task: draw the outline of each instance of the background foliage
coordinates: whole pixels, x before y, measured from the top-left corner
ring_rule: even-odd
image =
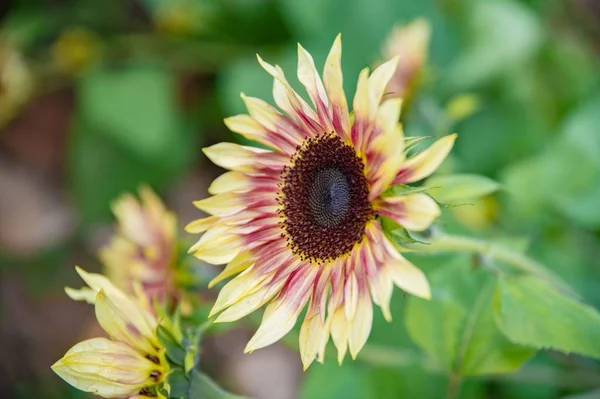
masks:
[[[456,188],[439,194],[440,201],[449,204],[438,226],[448,233],[479,237],[518,254],[526,252],[559,275],[578,295],[568,295],[536,278],[494,273],[503,266],[478,255],[415,255],[411,259],[428,273],[436,300],[429,302],[395,293],[392,306],[393,324],[376,313],[369,343],[356,362],[335,363],[335,356],[301,374],[298,355],[281,346],[241,358],[243,343],[253,325],[206,339],[200,359],[205,370],[231,391],[270,398],[443,398],[456,376],[465,376],[460,398],[600,398],[600,322],[600,268],[600,8],[593,0],[327,0],[106,0],[14,0],[0,4],[0,64],[2,87],[0,91],[0,182],[1,342],[5,372],[0,379],[1,389],[11,397],[84,398],[49,373],[49,365],[77,339],[90,335],[87,308],[62,299],[62,286],[74,280],[71,264],[84,262],[94,268],[93,254],[111,222],[109,204],[116,196],[146,182],[158,189],[185,223],[197,216],[190,201],[205,197],[208,183],[219,172],[200,154],[201,147],[220,141],[239,140],[224,128],[221,118],[244,111],[239,92],[271,100],[272,80],[258,65],[255,54],[282,66],[291,77],[296,64],[296,42],[301,42],[321,66],[336,34],[342,32],[344,84],[348,94],[354,92],[358,71],[381,60],[380,47],[393,26],[422,16],[433,26],[428,60],[419,88],[402,116],[408,135],[441,136],[456,130],[460,135],[451,157],[427,184]],[[16,69],[6,68],[7,48],[20,54],[25,63]],[[456,102],[467,97],[473,106],[466,116],[456,112]],[[452,173],[463,174],[458,180],[444,176]],[[205,309],[198,309],[198,319],[205,317]]]

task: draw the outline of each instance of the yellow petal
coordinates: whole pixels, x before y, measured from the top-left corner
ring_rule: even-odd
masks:
[[[242,114],[231,117],[224,119],[224,123],[230,130],[243,136],[251,140],[256,140],[261,142],[264,144],[271,145],[267,142],[265,142],[264,137],[266,133],[266,129],[259,123],[255,119],[248,115]]]
[[[298,79],[306,89],[314,105],[317,110],[322,127],[326,131],[331,131],[332,128],[330,124],[330,110],[329,101],[319,74],[316,69],[312,56],[298,43]],[[321,113],[326,113],[326,117]]]
[[[359,298],[359,299],[357,308],[352,321],[348,338],[348,344],[350,353],[353,359],[356,359],[356,357],[367,341],[372,325],[372,304],[369,295],[366,293]]]
[[[367,165],[369,177],[372,182],[369,194],[369,200],[373,200],[389,187],[396,176],[403,166],[404,161],[403,134],[402,128],[399,123],[393,131],[389,131],[376,137],[373,144],[374,149],[380,153],[379,158],[384,161],[379,165],[371,163]],[[391,102],[398,100],[389,100],[388,103]]]
[[[199,219],[192,222],[185,226],[185,230],[189,233],[197,234],[202,233],[213,227],[216,223],[220,221],[220,218],[217,216],[210,216],[205,218]]]
[[[257,275],[250,267],[227,283],[220,291],[214,305],[210,312],[209,317],[211,317],[216,314],[235,303],[239,301],[252,292],[254,292],[260,289],[262,285],[262,282],[269,276],[263,275]]]
[[[219,194],[194,202],[194,205],[199,209],[209,214],[219,216],[225,216],[234,214],[244,209],[246,205],[241,194],[237,193],[226,192],[226,193]]]
[[[353,109],[357,117],[368,118],[370,113],[369,88],[368,82],[369,68],[365,68],[360,72],[358,80],[357,86],[353,102]]]
[[[392,317],[390,309],[390,303],[393,290],[393,282],[384,269],[380,271],[378,276],[370,279],[369,280],[371,296],[374,303],[380,306],[383,315],[386,321],[390,322],[392,321]]]
[[[340,307],[335,310],[331,316],[331,335],[333,342],[336,347],[338,351],[338,362],[341,366],[347,350],[348,345],[349,329],[349,325],[346,319],[344,309]]]
[[[312,109],[292,88],[288,82],[282,69],[278,66],[273,66],[266,62],[259,56],[257,54],[257,58],[260,64],[274,79],[273,94],[276,104],[289,115],[298,123],[302,123],[299,113],[302,113],[312,120],[316,120],[316,115]],[[296,137],[297,139],[301,137]]]
[[[357,279],[355,273],[351,271],[347,277],[344,288],[344,306],[346,318],[349,321],[353,320],[357,305],[358,301],[358,284]]]
[[[118,398],[129,397],[136,394],[145,386],[152,385],[156,382],[149,378],[152,373],[155,379],[161,378],[164,372],[163,367],[154,363],[147,359],[127,344],[116,342],[103,338],[94,338],[79,343],[69,350],[66,355],[52,366],[53,371],[70,384],[78,389],[108,398]]]
[[[241,191],[249,189],[248,185],[249,181],[248,177],[243,173],[236,171],[231,171],[221,175],[212,182],[208,189],[208,191],[211,195],[215,195],[227,192],[234,191]]]
[[[456,134],[451,134],[438,140],[426,150],[407,160],[402,167],[398,178],[396,178],[395,183],[409,183],[421,180],[435,171],[445,159],[452,148],[457,136]]]
[[[399,56],[395,56],[395,57],[384,63],[374,70],[368,80],[369,91],[370,109],[374,113],[380,103],[386,88],[395,71],[398,64]]]
[[[382,205],[380,214],[393,220],[406,229],[416,231],[422,231],[428,228],[441,213],[439,206],[430,196],[422,193],[416,193],[399,197],[389,197],[385,198],[381,201]]]
[[[414,295],[427,299],[431,297],[430,287],[426,277],[422,271],[405,259],[390,259],[384,266],[395,284],[403,290]]]
[[[279,281],[270,283],[265,287],[258,290],[244,297],[223,311],[214,322],[232,322],[244,317],[262,306],[273,298],[279,291],[285,282],[285,279],[280,279]]]
[[[219,143],[203,149],[204,154],[215,164],[226,169],[249,172],[253,170],[254,160],[256,154],[264,153],[270,151],[257,148],[239,145],[232,143]]]
[[[319,354],[323,351],[327,343],[329,336],[327,325],[319,315],[305,318],[300,330],[299,343],[299,349],[304,370],[306,370]]]
[[[211,264],[225,264],[234,259],[241,249],[240,238],[235,232],[235,229],[229,226],[218,226],[204,233],[197,243],[192,246],[189,250],[194,256]]]
[[[335,122],[335,114],[339,115],[339,120],[342,127],[338,133],[343,137],[349,136],[349,115],[347,101],[343,87],[343,77],[341,67],[341,35],[338,35],[335,40],[325,63],[323,74],[323,81],[325,89],[330,100],[334,115],[334,124]]]
[[[94,304],[95,302],[97,291],[91,289],[87,287],[84,287],[80,289],[74,289],[69,287],[65,287],[65,291],[68,296],[72,299],[78,301],[84,301],[90,304]]]
[[[231,260],[221,272],[221,273],[211,280],[208,285],[208,288],[212,288],[216,284],[225,279],[242,272],[254,264],[254,256],[249,252],[240,252],[235,258]]]
[[[277,112],[275,108],[262,99],[245,96],[242,92],[241,96],[250,114],[255,121],[267,129],[275,132],[277,128],[277,121],[283,116]]]
[[[112,339],[126,343],[144,353],[149,354],[156,354],[160,346],[153,330],[142,317],[138,310],[133,311],[130,303],[119,301],[114,301],[106,295],[105,291],[101,290],[97,293],[95,308],[96,317],[100,325]]]
[[[267,307],[260,326],[245,348],[245,352],[249,353],[255,350],[269,345],[277,341],[291,330],[295,324],[300,312],[306,303],[310,293],[310,289],[314,282],[314,278],[317,273],[317,267],[309,267],[306,269],[301,267],[291,280],[286,282],[288,290],[284,292]]]

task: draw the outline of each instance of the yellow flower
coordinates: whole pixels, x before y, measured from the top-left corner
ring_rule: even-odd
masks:
[[[133,293],[133,282],[141,283],[143,290],[149,298],[157,297],[162,298],[173,294],[173,265],[175,257],[176,235],[177,224],[175,215],[167,210],[162,202],[150,188],[144,186],[139,189],[141,201],[129,194],[125,194],[114,203],[112,208],[118,222],[119,231],[108,246],[100,250],[100,257],[105,267],[108,277],[120,288],[129,293]]]
[[[390,80],[386,89],[386,94],[391,97],[407,97],[417,82],[421,71],[426,61],[429,42],[431,34],[431,28],[428,22],[423,19],[417,19],[411,23],[403,26],[398,26],[394,27],[385,44],[382,53],[385,59],[389,59],[396,56],[400,56],[396,70]]]
[[[33,90],[33,77],[25,61],[20,53],[14,48],[7,43],[0,43],[0,127],[16,116],[20,110],[31,97]]]
[[[99,56],[100,48],[100,44],[98,39],[93,32],[81,27],[67,29],[62,33],[52,47],[52,55],[57,66],[63,71],[70,74],[77,74],[89,67]]]
[[[342,84],[341,39],[337,37],[326,61],[322,81],[309,53],[299,45],[298,78],[307,90],[314,107],[309,106],[291,87],[280,68],[258,59],[263,68],[274,77],[273,98],[283,113],[262,100],[241,95],[251,115],[238,115],[225,120],[226,125],[235,132],[269,146],[271,151],[229,143],[221,143],[205,149],[205,154],[218,165],[230,170],[214,181],[208,190],[213,196],[194,204],[212,216],[188,224],[188,232],[204,234],[190,250],[196,257],[213,264],[228,264],[210,285],[235,275],[221,290],[211,313],[218,322],[234,321],[268,303],[261,325],[246,347],[247,353],[272,344],[290,331],[307,302],[308,308],[300,333],[300,352],[305,369],[317,358],[322,361],[330,334],[338,350],[338,362],[342,361],[348,349],[354,359],[366,342],[372,325],[372,303],[379,305],[386,319],[391,320],[389,305],[394,283],[407,292],[426,298],[430,297],[430,289],[423,272],[401,256],[383,232],[380,221],[382,217],[391,219],[407,229],[422,230],[428,228],[440,212],[436,201],[421,192],[405,195],[383,194],[391,185],[411,183],[427,177],[439,166],[453,146],[456,135],[446,136],[418,155],[407,159],[405,142],[399,120],[401,99],[382,100],[385,89],[395,72],[398,58],[385,63],[369,74],[368,67],[360,73],[353,104],[354,118],[350,116]]]
[[[78,290],[66,287],[66,292],[72,299],[83,300],[95,305],[95,311],[98,322],[111,339],[101,338],[94,338],[79,343],[72,348],[58,361],[51,368],[68,383],[81,390],[94,393],[107,398],[122,398],[143,397],[150,394],[158,383],[162,382],[168,370],[164,354],[165,352],[156,335],[157,321],[150,311],[148,301],[142,297],[138,303],[117,288],[105,276],[85,272],[79,268],[75,269],[89,286]]]

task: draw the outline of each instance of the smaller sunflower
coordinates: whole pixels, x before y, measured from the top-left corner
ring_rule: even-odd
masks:
[[[79,268],[75,269],[89,287],[78,289],[66,288],[67,295],[75,300],[82,300],[94,305],[98,322],[111,339],[101,338],[92,338],[77,344],[52,366],[53,371],[71,385],[81,390],[93,393],[106,398],[151,398],[163,397],[157,390],[157,386],[163,381],[169,370],[165,357],[165,349],[161,344],[156,334],[158,322],[155,316],[151,313],[149,304],[145,296],[130,297],[116,287],[105,277],[99,274],[88,273]]]
[[[108,246],[101,249],[99,255],[106,269],[108,277],[121,289],[129,293],[133,293],[133,284],[139,282],[149,298],[157,297],[161,299],[174,294],[174,264],[176,256],[176,233],[177,223],[175,215],[166,209],[159,197],[148,186],[142,186],[139,190],[141,200],[136,199],[132,194],[126,194],[117,199],[112,206],[113,212],[118,222],[118,233],[112,239]]]
[[[246,347],[247,353],[276,342],[293,328],[303,308],[308,307],[300,332],[300,352],[305,369],[317,358],[321,362],[330,336],[338,350],[338,361],[342,362],[347,350],[354,359],[366,342],[371,329],[374,303],[380,306],[386,319],[391,320],[389,305],[394,284],[409,293],[426,298],[430,297],[430,289],[424,274],[401,255],[383,232],[380,220],[387,217],[408,230],[425,230],[440,213],[437,203],[425,194],[394,195],[385,191],[392,185],[415,182],[428,176],[440,165],[452,147],[456,135],[444,136],[426,150],[409,158],[399,120],[401,99],[382,101],[387,85],[396,71],[397,57],[383,64],[370,74],[367,68],[360,73],[353,103],[354,115],[350,115],[343,88],[341,66],[341,40],[338,36],[327,58],[321,80],[310,54],[298,46],[298,78],[307,90],[314,107],[310,107],[291,87],[281,69],[258,59],[263,68],[274,77],[273,95],[280,111],[259,99],[241,95],[251,115],[239,115],[224,120],[232,131],[269,146],[271,151],[222,142],[206,149],[205,153],[215,164],[230,170],[213,182],[208,191],[214,196],[195,203],[197,207],[211,215],[187,225],[188,232],[204,234],[190,250],[197,257],[211,264],[228,264],[210,285],[235,275],[221,290],[211,313],[219,323],[234,321],[267,304],[261,325]]]

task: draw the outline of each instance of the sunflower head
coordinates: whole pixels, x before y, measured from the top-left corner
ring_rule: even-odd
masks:
[[[423,273],[400,254],[383,231],[380,220],[387,218],[410,230],[425,230],[441,212],[436,202],[424,193],[396,195],[391,185],[412,183],[427,177],[441,164],[453,145],[455,135],[443,137],[426,150],[410,158],[399,121],[401,99],[383,100],[386,88],[396,71],[398,57],[381,65],[371,73],[366,68],[360,73],[351,116],[344,92],[341,68],[341,40],[338,35],[326,60],[321,80],[311,56],[302,46],[298,47],[298,79],[307,90],[312,106],[293,90],[281,69],[258,59],[263,68],[274,78],[273,93],[278,109],[259,99],[241,95],[250,113],[227,118],[224,123],[233,131],[268,146],[270,151],[223,142],[205,149],[205,153],[213,162],[229,171],[214,181],[208,191],[214,196],[195,202],[196,206],[211,215],[187,225],[188,232],[204,234],[190,251],[205,262],[227,265],[211,284],[236,276],[222,288],[211,313],[218,316],[216,322],[234,321],[267,304],[261,325],[246,347],[248,353],[277,341],[293,327],[303,308],[309,306],[300,332],[301,357],[306,368],[316,358],[321,361],[330,335],[338,351],[338,361],[342,361],[348,349],[354,358],[366,342],[372,323],[372,303],[378,304],[387,320],[391,318],[389,306],[393,285],[418,296],[429,298],[429,286]]]

